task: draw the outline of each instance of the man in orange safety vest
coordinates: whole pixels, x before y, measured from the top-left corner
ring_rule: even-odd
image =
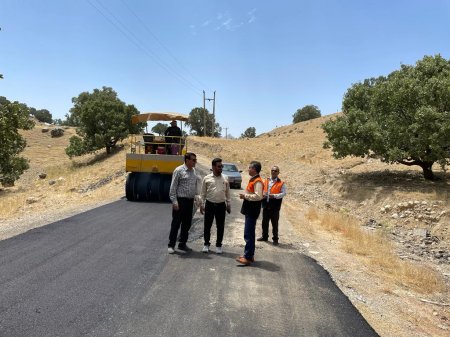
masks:
[[[257,241],[268,241],[269,233],[269,220],[272,225],[272,239],[274,245],[278,245],[279,238],[278,235],[278,229],[279,215],[283,198],[286,194],[286,184],[278,176],[280,171],[278,166],[273,166],[271,169],[271,178],[266,178],[264,181],[263,195],[262,206],[263,210],[262,229],[262,236],[257,239]]]

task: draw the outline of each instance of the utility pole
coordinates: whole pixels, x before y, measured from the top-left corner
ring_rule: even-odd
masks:
[[[212,137],[214,137],[215,125],[215,93],[216,93],[214,90],[213,106],[213,110],[212,127]]]
[[[225,131],[225,136],[226,134],[225,139],[227,139],[227,133],[228,127],[224,127]]]
[[[204,113],[205,111],[204,122],[205,123],[204,126],[205,132],[204,137],[206,134],[206,113],[205,104],[205,100],[212,101],[213,101],[213,111],[212,124],[212,128],[211,137],[214,137],[215,125],[215,90],[213,98],[205,98],[205,91],[203,91],[204,98],[203,99]]]
[[[203,89],[203,107],[204,111],[203,109],[204,115],[203,117],[204,121],[204,128],[203,135],[205,138],[206,134],[206,116],[205,99],[205,92]]]

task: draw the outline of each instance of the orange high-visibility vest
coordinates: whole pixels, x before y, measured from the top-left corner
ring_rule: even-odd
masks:
[[[266,197],[265,197],[262,202],[262,207],[266,209],[270,209],[279,211],[281,207],[282,202],[282,198],[278,199],[269,199],[268,202]],[[272,186],[270,192],[270,194],[277,194],[281,193],[281,192],[284,182],[282,181],[278,178]],[[268,192],[269,181],[270,181],[267,177],[264,181],[264,193]]]
[[[258,201],[251,201],[244,199],[242,204],[241,213],[252,217],[257,219],[258,218],[260,213],[262,200]],[[259,182],[264,185],[264,183],[260,176],[256,175],[250,179],[248,184],[246,188],[246,191],[250,193],[255,193],[255,183]]]
[[[284,182],[279,179],[277,179],[277,180],[272,186],[270,192],[270,194],[280,194],[283,186]],[[263,192],[266,193],[268,192],[268,188],[270,180],[271,179],[267,178],[264,181],[264,187]]]
[[[246,188],[247,191],[251,193],[255,193],[255,183],[260,182],[264,185],[264,183],[260,176],[258,175],[251,179],[250,180]]]

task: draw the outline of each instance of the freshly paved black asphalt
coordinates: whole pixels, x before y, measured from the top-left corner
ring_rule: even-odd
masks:
[[[268,336],[378,336],[332,281],[329,275],[313,260],[295,251],[258,252],[256,264],[250,267],[239,266],[233,259],[243,251],[241,247],[226,248],[223,255],[200,253],[201,239],[190,243],[195,250],[191,253],[168,256],[167,249],[171,205],[162,203],[135,203],[121,200],[0,242],[0,337],[27,336]]]

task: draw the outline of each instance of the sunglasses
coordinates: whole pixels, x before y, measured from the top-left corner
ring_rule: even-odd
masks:
[[[195,162],[197,162],[197,159],[195,158],[191,158],[189,159]]]
[[[277,170],[271,170],[271,172],[280,172]]]

